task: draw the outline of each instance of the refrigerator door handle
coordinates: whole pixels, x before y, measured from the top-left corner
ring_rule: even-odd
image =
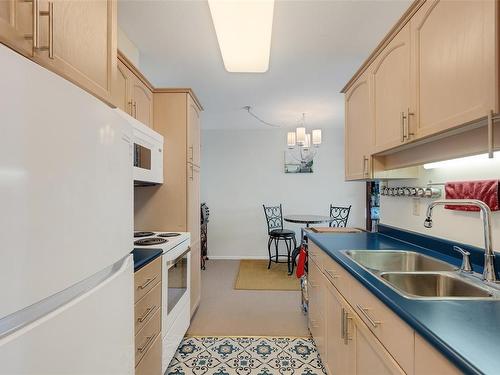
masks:
[[[87,295],[107,284],[124,272],[128,269],[133,261],[133,256],[129,254],[117,262],[87,278],[57,293],[27,307],[4,317],[0,319],[0,341],[18,331],[24,329],[28,329],[30,325],[66,307],[70,304],[74,304]]]

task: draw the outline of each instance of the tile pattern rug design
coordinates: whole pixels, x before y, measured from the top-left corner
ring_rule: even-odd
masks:
[[[186,337],[182,342],[167,370],[166,375],[294,375],[321,375],[326,374],[312,338],[268,337]]]

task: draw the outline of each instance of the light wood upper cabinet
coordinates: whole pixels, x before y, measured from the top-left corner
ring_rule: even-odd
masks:
[[[373,144],[373,123],[371,111],[371,87],[368,74],[366,73],[359,78],[346,94],[345,103],[345,176],[346,180],[354,180],[370,178],[371,174],[371,155]]]
[[[407,114],[410,106],[410,33],[409,26],[405,26],[380,54],[369,69],[371,73],[373,85],[373,109],[375,132],[374,138],[375,142],[375,151],[381,151],[400,145],[408,140],[409,135],[406,129]]]
[[[112,90],[113,96],[113,103],[119,108],[128,114],[132,115],[132,106],[129,100],[130,95],[129,90],[131,83],[133,73],[125,66],[122,61],[118,60],[117,63],[117,69],[115,78]]]
[[[32,56],[33,50],[32,38],[33,30],[32,22],[33,18],[33,3],[22,1],[24,0],[0,0],[0,42],[1,42],[22,53],[22,54]]]
[[[138,77],[143,75],[121,54],[117,62],[117,73],[114,80],[112,90],[113,104],[147,126],[153,127],[153,95],[152,88],[145,83]]]
[[[149,127],[153,127],[153,95],[150,89],[138,78],[134,76],[131,81],[131,88],[130,88],[132,104],[132,112],[134,117],[141,122]]]
[[[418,137],[424,137],[485,117],[491,110],[498,114],[498,81],[496,76],[498,68],[498,59],[495,55],[499,43],[495,38],[499,16],[497,12],[498,2],[491,0],[447,1],[429,0],[420,8],[411,21],[415,83],[413,87],[416,99],[417,133]]]
[[[198,107],[194,101],[190,96],[188,99],[188,153],[187,157],[188,163],[191,163],[199,167],[201,158],[200,125],[200,115]]]
[[[47,50],[36,50],[34,58],[37,62],[52,69],[56,72],[71,80],[86,90],[106,101],[111,103],[111,86],[116,67],[116,0],[96,0],[82,1],[60,0],[48,1],[40,0],[40,12],[47,12],[47,15],[39,15],[40,33],[40,47],[47,47]],[[49,37],[51,33],[49,29],[52,24],[52,38]],[[51,3],[53,11],[49,12]]]

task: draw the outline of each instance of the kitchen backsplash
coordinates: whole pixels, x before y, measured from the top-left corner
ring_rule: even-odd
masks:
[[[477,246],[484,247],[482,224],[478,212],[467,212],[446,210],[442,207],[434,208],[434,224],[433,228],[428,229],[423,226],[427,205],[433,200],[425,198],[395,197],[380,196],[380,222],[386,224],[409,230]],[[390,187],[401,186],[425,187],[429,182],[436,183],[443,183],[451,181],[494,179],[500,179],[500,156],[494,159],[478,161],[456,163],[452,165],[430,169],[419,168],[419,179],[390,181],[385,185]],[[493,244],[496,251],[500,251],[500,210],[492,213]],[[444,199],[444,186],[435,186],[442,189],[442,196]]]

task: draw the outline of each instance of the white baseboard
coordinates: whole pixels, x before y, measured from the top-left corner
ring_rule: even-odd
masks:
[[[259,260],[268,260],[268,256],[255,256],[235,255],[212,255],[208,255],[209,260],[240,260],[244,259]]]

